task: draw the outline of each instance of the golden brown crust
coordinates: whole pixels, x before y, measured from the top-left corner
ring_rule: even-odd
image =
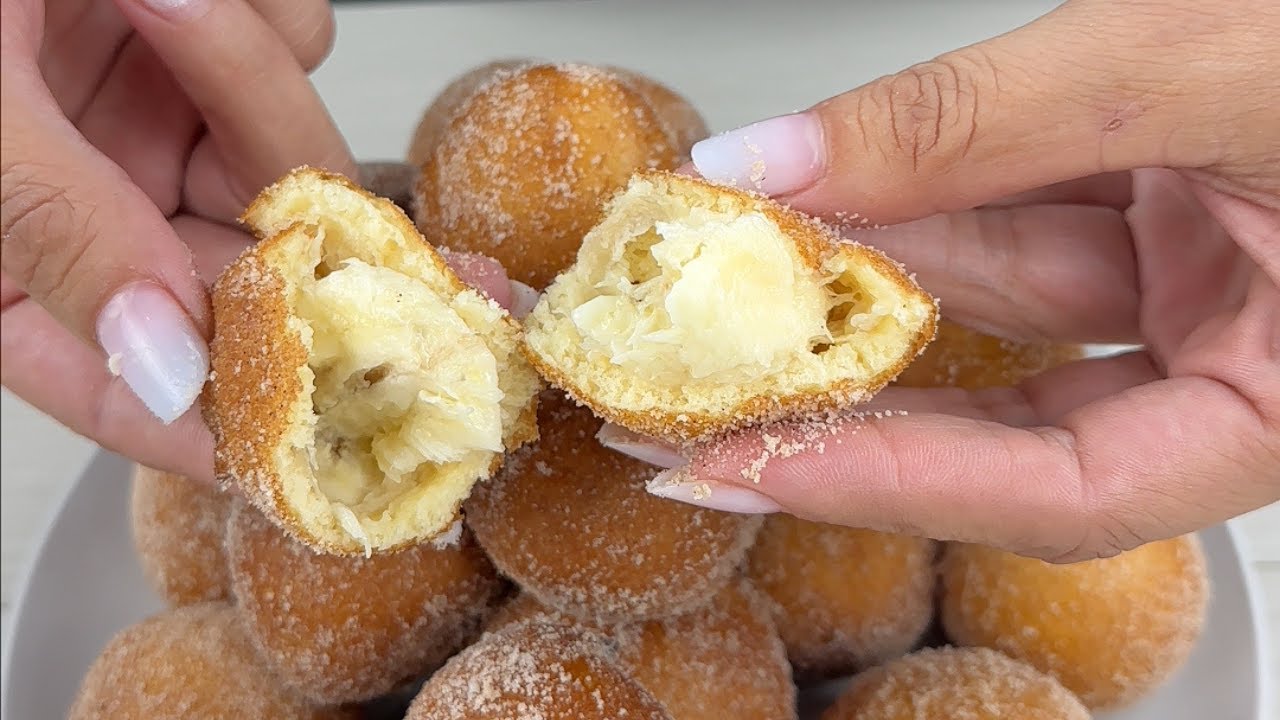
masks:
[[[658,698],[675,718],[734,718],[738,720],[783,720],[795,718],[796,691],[785,649],[772,620],[767,599],[746,580],[740,578],[722,590],[703,608],[669,618],[635,623],[611,624],[569,616],[539,603],[533,596],[523,592],[505,605],[492,618],[487,630],[493,633],[515,623],[534,622],[583,627],[606,634],[617,643],[620,663],[631,675]]]
[[[1142,697],[1167,680],[1186,661],[1202,631],[1209,594],[1204,555],[1198,536],[1187,535],[1147,544],[1112,557],[1069,564],[1053,564],[982,546],[956,543],[947,546],[940,568],[940,615],[947,634],[957,644],[992,647],[1053,676],[1094,710],[1120,708]]]
[[[245,718],[271,718],[275,720],[353,720],[355,714],[339,708],[319,708],[282,687],[259,660],[232,607],[220,601],[187,606],[161,613],[117,633],[87,672],[69,715],[70,720],[117,720],[139,718],[150,720],[241,720]]]
[[[262,258],[271,245],[269,239],[248,249],[218,280],[212,292],[214,331],[210,347],[211,372],[203,405],[206,418],[215,438],[215,474],[225,487],[236,486],[254,504],[292,533],[299,533],[304,525],[284,499],[281,480],[275,466],[274,453],[289,431],[291,408],[304,387],[297,371],[308,364],[307,351],[297,331],[289,326],[290,309],[285,302],[285,279]],[[308,536],[300,539],[313,543],[325,543],[323,539]]]
[[[477,487],[465,506],[467,523],[498,569],[546,604],[567,612],[615,621],[668,616],[704,605],[715,592],[730,582],[758,531],[762,518],[708,510],[657,498],[644,489],[657,470],[650,465],[605,448],[594,439],[601,422],[556,391],[547,391],[539,404],[543,431],[538,442],[516,453],[495,477]]]
[[[822,715],[822,720],[913,720],[941,718],[954,720],[1089,720],[1089,713],[1076,697],[1051,677],[1042,674],[1028,665],[988,649],[943,647],[926,649],[869,670],[855,677],[838,701]]]
[[[901,655],[915,647],[931,621],[934,612],[935,570],[934,563],[937,544],[933,540],[806,521],[784,514],[770,515],[748,557],[746,572],[757,588],[769,596],[775,620],[797,674],[808,680],[847,675]]]
[[[612,66],[610,69],[631,83],[636,90],[647,100],[664,126],[673,144],[680,154],[682,161],[687,160],[692,146],[709,135],[708,127],[701,115],[687,99],[661,83],[635,71]]]
[[[240,617],[259,652],[281,679],[307,698],[324,705],[364,701],[397,687],[402,681],[422,678],[475,637],[504,583],[465,529],[450,545],[427,543],[367,558],[318,554],[288,537],[253,508],[241,503],[233,514],[227,533],[228,552]]]
[[[211,294],[215,330],[210,345],[210,380],[204,391],[202,409],[215,438],[215,475],[224,487],[237,486],[249,501],[292,536],[322,552],[343,555],[362,553],[367,549],[353,539],[341,545],[307,530],[296,510],[285,499],[282,479],[276,464],[276,451],[292,430],[294,404],[305,389],[298,371],[308,365],[308,351],[298,331],[289,324],[293,313],[286,300],[288,282],[274,264],[271,256],[289,252],[287,243],[292,232],[305,229],[305,224],[274,217],[298,182],[311,180],[338,184],[372,202],[405,237],[421,239],[420,248],[453,294],[470,289],[451,270],[441,254],[424,240],[404,211],[386,199],[378,198],[341,175],[302,166],[263,191],[246,210],[240,220],[261,240],[246,250],[217,280]],[[537,439],[536,394],[503,440],[508,451]],[[500,319],[509,333],[519,334],[520,326],[505,312]],[[430,538],[415,538],[379,551],[393,551]],[[500,468],[503,458],[499,454],[489,468],[490,474]],[[453,517],[459,517],[461,500],[453,507]]]
[[[486,254],[502,263],[512,278],[541,289],[571,264],[583,237],[599,218],[600,202],[624,185],[633,172],[650,168],[675,169],[687,152],[667,128],[688,120],[663,120],[639,85],[611,70],[587,65],[539,63],[494,69],[456,109],[431,152],[425,156],[415,195],[415,221],[427,237],[448,249]]]
[[[152,587],[172,607],[228,598],[231,592],[224,540],[231,502],[229,495],[203,483],[139,465],[134,470],[131,497],[132,538],[145,575]]]
[[[545,360],[523,342],[521,347],[529,361],[548,382],[566,392],[575,400],[606,420],[641,434],[679,444],[698,442],[741,427],[827,413],[868,399],[896,378],[931,342],[937,331],[936,310],[899,361],[865,382],[850,380],[835,382],[822,390],[782,395],[752,397],[723,412],[711,413],[672,412],[655,409],[638,412],[613,407],[601,398],[593,397],[585,385]],[[675,178],[715,192],[741,208],[743,212],[760,212],[776,224],[790,238],[809,267],[817,271],[836,253],[845,255],[853,263],[872,266],[884,277],[892,281],[901,293],[923,299],[936,306],[936,301],[916,285],[901,266],[877,250],[841,239],[836,233],[816,220],[758,194],[664,171],[653,171],[637,176],[660,181],[664,178]]]
[[[407,162],[416,167],[421,167],[433,153],[450,122],[462,104],[499,71],[511,69],[533,63],[531,59],[513,58],[494,61],[474,68],[457,77],[440,92],[424,112],[412,136],[406,156]]]

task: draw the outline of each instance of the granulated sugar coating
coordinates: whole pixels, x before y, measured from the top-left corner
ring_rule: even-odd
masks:
[[[599,220],[601,204],[624,186],[634,172],[650,169],[675,169],[685,158],[694,133],[685,128],[699,116],[671,92],[655,93],[651,80],[639,87],[629,74],[580,64],[500,64],[476,71],[481,81],[456,107],[444,129],[426,134],[437,138],[428,153],[416,139],[414,156],[424,158],[415,201],[415,220],[428,240],[437,245],[487,255],[501,262],[512,278],[541,289],[573,262],[584,235]]]
[[[1041,342],[1015,342],[978,332],[949,321],[939,321],[937,336],[921,355],[900,374],[894,384],[905,387],[958,387],[971,390],[1013,386],[1048,369],[1083,357],[1082,346]]]
[[[564,625],[531,622],[513,624],[500,631],[486,634],[480,641],[458,655],[428,681],[411,706],[405,720],[673,720],[658,700],[625,672],[617,662],[615,651],[603,637],[585,630]]]
[[[131,495],[132,537],[145,576],[153,589],[172,607],[229,598],[230,586],[224,543],[226,525],[230,507],[230,498],[212,486],[141,466],[135,466]]]
[[[675,720],[784,720],[795,717],[796,694],[785,652],[769,614],[765,599],[746,580],[738,579],[718,594],[707,607],[664,620],[614,625],[589,623],[545,607],[528,594],[519,595],[495,614],[489,628],[498,629],[515,622],[530,620],[587,626],[611,636],[618,645],[621,665],[664,704]]]
[[[905,654],[917,644],[933,616],[936,543],[931,540],[817,523],[779,514],[769,516],[748,558],[747,575],[771,600],[775,620],[798,678],[813,680],[845,675]]]
[[[702,605],[728,583],[760,527],[760,518],[707,510],[651,496],[644,487],[657,471],[654,467],[605,448],[594,439],[601,423],[589,410],[574,405],[556,390],[543,393],[539,409],[540,441],[516,453],[494,480],[480,484],[464,507],[468,523],[497,568],[545,604],[575,614],[612,621],[659,618]]]
[[[317,554],[285,534],[246,504],[234,510],[227,538],[235,592],[250,636],[274,670],[291,686],[313,700],[329,704],[366,700],[432,671],[476,635],[503,583],[471,538],[465,534],[453,547],[436,547],[429,543],[396,552],[363,557]]]
[[[1090,715],[1077,698],[1052,678],[1019,661],[985,648],[941,648],[925,649],[865,672],[854,679],[840,700],[823,714],[822,720],[1088,720]]]
[[[1198,537],[1183,537],[1151,543],[1115,557],[1060,566],[974,545],[950,545],[943,557],[941,614],[947,635],[956,643],[996,648],[1056,677],[1094,710],[1124,706],[1153,690],[1184,663],[1203,627],[1208,595],[1206,569]]]
[[[69,720],[192,720],[243,720],[247,718],[270,718],[274,720],[354,720],[354,716],[338,709],[320,709],[287,690],[263,667],[232,608],[224,602],[209,602],[169,610],[122,631],[114,637],[88,671],[69,715]]]

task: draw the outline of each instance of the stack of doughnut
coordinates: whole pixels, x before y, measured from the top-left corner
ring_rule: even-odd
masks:
[[[925,717],[1082,719],[1092,711],[1124,706],[1156,690],[1185,662],[1201,630],[1208,592],[1204,559],[1194,535],[1156,543],[1107,559],[1058,566],[983,547],[816,523],[786,515],[738,516],[659,499],[645,491],[657,469],[604,448],[595,438],[605,419],[639,431],[667,428],[657,420],[696,412],[675,406],[650,415],[599,410],[654,376],[637,364],[606,393],[581,375],[559,383],[526,347],[549,386],[511,411],[536,415],[536,431],[497,447],[498,461],[481,471],[459,507],[420,507],[434,518],[460,518],[443,530],[423,524],[413,541],[372,548],[321,542],[298,515],[315,509],[289,496],[291,465],[241,477],[235,455],[244,439],[219,436],[219,488],[139,467],[133,485],[134,543],[148,582],[170,609],[117,634],[87,672],[70,718],[408,718],[412,720],[605,720],[797,720],[797,700],[809,686],[852,677],[823,720],[893,720]],[[828,355],[841,324],[873,305],[914,302],[916,310],[895,315],[898,347],[861,387],[868,396],[885,384],[973,389],[1011,386],[1080,354],[1080,347],[1010,342],[937,319],[923,292],[872,249],[824,255],[825,230],[746,192],[662,178],[687,160],[690,145],[707,133],[701,117],[681,95],[634,71],[506,58],[465,73],[431,103],[413,137],[407,170],[378,172],[378,193],[408,210],[315,179],[365,217],[381,217],[411,242],[413,226],[430,247],[495,256],[514,278],[543,290],[582,261],[578,249],[638,178],[658,206],[680,192],[696,194],[706,213],[792,227],[795,283],[806,283],[805,264],[836,263],[848,272],[834,301],[817,285],[797,291],[831,312],[800,354]],[[355,474],[318,470],[313,447],[296,451],[307,482],[328,483],[323,493],[357,505]],[[755,419],[773,417],[757,396],[734,395],[712,382],[745,370],[719,367],[692,384],[707,398],[729,397]],[[805,385],[807,400],[781,412],[781,420],[860,397]],[[594,264],[649,268],[626,245],[597,237]],[[350,265],[341,257],[274,287],[309,286]],[[724,414],[662,435],[672,443],[690,439],[698,427],[724,427]],[[323,410],[289,405],[262,412],[274,423]],[[545,306],[544,339],[577,316]],[[459,292],[453,276],[419,247],[446,294]],[[397,368],[364,372],[354,387],[367,392]],[[336,457],[360,443],[340,434],[328,438]],[[428,282],[401,262],[397,283]],[[241,386],[270,358],[245,360]],[[507,316],[489,310],[487,327],[508,328]],[[764,231],[757,247],[789,252]],[[790,368],[815,360],[784,353]],[[372,267],[392,256],[364,256]]]

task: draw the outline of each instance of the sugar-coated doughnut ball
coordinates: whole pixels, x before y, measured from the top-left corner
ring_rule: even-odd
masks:
[[[464,507],[469,526],[498,569],[543,603],[569,613],[611,621],[661,618],[702,605],[729,582],[760,527],[760,518],[709,510],[658,498],[646,492],[645,485],[657,472],[653,466],[605,448],[595,439],[602,422],[557,391],[547,391],[539,400],[540,441],[513,455],[493,480],[480,484]]]
[[[230,501],[228,496],[213,486],[138,465],[134,470],[131,500],[132,538],[146,578],[154,590],[172,607],[214,600],[226,599],[229,595],[229,576],[224,544]]]
[[[747,575],[770,600],[778,628],[798,677],[813,679],[845,675],[906,653],[915,646],[927,628],[933,615],[936,542],[926,539],[811,522],[783,514],[769,515],[748,559]]]
[[[570,625],[520,622],[483,636],[479,642],[460,653],[428,681],[410,707],[406,720],[673,720],[658,700],[626,672],[617,661],[615,649],[601,636]]]
[[[420,129],[413,156],[423,158],[415,205],[415,219],[429,241],[454,250],[482,253],[501,262],[512,278],[541,289],[572,262],[584,236],[599,218],[601,204],[624,186],[634,172],[649,169],[673,169],[684,161],[701,120],[676,94],[655,88],[653,80],[637,85],[634,74],[581,64],[524,63],[477,69],[477,76],[460,79],[457,95],[474,86],[464,100],[441,99],[446,106],[457,102],[444,129]]]
[[[117,633],[90,668],[69,714],[69,720],[243,720],[247,718],[270,718],[274,720],[354,720],[343,710],[318,708],[286,688],[263,666],[231,606],[223,602],[208,602],[169,610]]]
[[[318,554],[286,534],[245,503],[234,510],[228,536],[234,591],[251,638],[280,677],[304,696],[329,705],[370,699],[434,670],[477,633],[503,583],[463,527],[441,540],[371,557]]]
[[[529,59],[511,58],[493,61],[471,69],[454,79],[440,92],[426,109],[413,134],[406,156],[407,162],[419,168],[430,157],[461,104],[492,78],[497,71],[510,69],[531,63]]]
[[[925,649],[864,672],[855,678],[838,701],[822,715],[822,720],[1088,720],[1090,715],[1079,700],[1054,679],[1021,662],[987,648],[940,648]]]
[[[967,328],[952,321],[944,320],[939,322],[936,339],[898,377],[894,384],[906,387],[958,387],[971,390],[1014,386],[1048,369],[1083,357],[1083,348],[1078,345],[1043,342],[1020,342],[1004,339]]]
[[[1198,537],[1191,535],[1148,544],[1110,558],[1067,564],[1052,564],[976,545],[951,544],[943,555],[941,579],[942,587],[941,615],[946,632],[955,643],[996,648],[1054,676],[1093,709],[1109,709],[1130,703],[1158,686],[1185,662],[1203,626],[1208,594],[1206,567]]]
[[[739,720],[782,720],[795,717],[796,693],[784,647],[771,620],[766,600],[743,578],[731,583],[703,608],[662,620],[617,624],[595,623],[552,610],[527,594],[519,595],[497,612],[488,627],[497,630],[511,623],[531,620],[579,625],[608,634],[618,645],[620,660],[625,669],[662,702],[675,720],[717,720],[724,717]]]

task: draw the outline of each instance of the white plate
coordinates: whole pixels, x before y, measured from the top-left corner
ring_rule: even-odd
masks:
[[[146,585],[132,547],[128,517],[129,463],[116,456],[101,452],[69,492],[49,527],[19,597],[9,646],[4,651],[3,717],[9,720],[51,720],[64,717],[84,672],[113,633],[161,609],[161,603]],[[1213,590],[1206,629],[1187,665],[1161,690],[1125,712],[1097,716],[1104,720],[1264,720],[1270,675],[1264,654],[1260,598],[1230,526],[1220,526],[1202,532]],[[825,693],[809,693],[805,703],[808,719],[830,699],[836,687]]]

